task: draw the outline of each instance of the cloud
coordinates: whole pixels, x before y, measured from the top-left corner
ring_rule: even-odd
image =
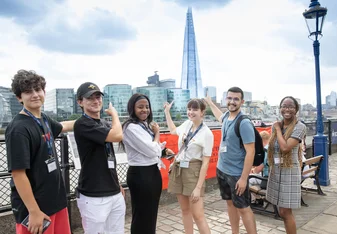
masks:
[[[303,35],[309,35],[304,18],[303,18],[302,14],[305,10],[309,8],[310,2],[303,0],[294,0],[295,3],[297,3],[297,7],[292,10],[293,14],[282,22],[286,23],[283,27],[279,29],[275,35],[282,35],[290,45],[304,52],[306,52],[314,56],[313,53],[312,44],[308,37]],[[336,37],[337,39],[337,1],[333,0],[327,0],[325,1],[320,1],[322,7],[327,7],[328,11],[323,28],[323,33],[324,37],[320,39],[320,52],[321,50],[320,56],[321,64],[328,66],[337,66],[337,61],[335,57],[337,50]]]
[[[44,50],[74,54],[106,54],[113,53],[119,50],[127,40],[132,40],[136,38],[136,30],[123,19],[114,13],[96,8],[88,12],[80,19],[76,21],[76,20],[68,18],[60,18],[59,15],[54,19],[47,20],[34,27],[28,37],[30,43],[36,45]]]
[[[2,0],[0,10],[0,16],[7,18],[12,18],[16,23],[26,25],[31,25],[36,23],[43,19],[47,14],[49,10],[53,8],[57,4],[61,3],[65,0],[40,0],[32,2],[23,0]]]
[[[217,7],[222,7],[231,1],[232,0],[164,0],[174,2],[180,5],[188,7],[194,7],[200,9],[205,9]]]

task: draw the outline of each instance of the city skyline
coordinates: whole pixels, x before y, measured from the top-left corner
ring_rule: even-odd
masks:
[[[189,4],[193,9],[194,22],[197,26],[198,50],[202,72],[203,86],[216,86],[218,98],[231,86],[236,86],[254,93],[254,99],[263,100],[267,96],[267,102],[276,106],[285,95],[300,97],[303,103],[315,104],[316,99],[314,61],[311,41],[307,39],[308,33],[302,14],[310,5],[310,0],[282,0],[266,1],[229,0],[209,1],[185,0],[107,1],[101,0],[86,2],[75,0],[37,0],[34,5],[18,0],[0,2],[0,27],[7,35],[0,38],[0,86],[10,87],[11,79],[18,69],[33,70],[47,78],[46,91],[58,88],[66,88],[70,83],[76,89],[82,82],[93,81],[101,87],[108,83],[128,83],[135,87],[146,85],[143,78],[155,70],[159,71],[163,79],[176,79],[176,85],[180,85],[182,52],[183,48],[182,37],[184,33],[186,10]],[[321,40],[321,69],[322,101],[331,91],[331,87],[337,87],[337,54],[337,2],[333,0],[320,0],[321,5],[328,8],[328,12],[323,29],[324,36]]]

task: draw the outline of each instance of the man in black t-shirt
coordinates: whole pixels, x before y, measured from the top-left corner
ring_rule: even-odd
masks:
[[[70,228],[68,216],[66,194],[64,183],[62,179],[61,173],[54,144],[54,140],[61,132],[68,131],[73,129],[74,121],[68,121],[59,123],[51,119],[41,112],[41,108],[44,102],[45,94],[45,87],[46,83],[44,78],[32,71],[19,70],[12,81],[12,90],[15,94],[17,98],[23,105],[23,110],[11,121],[6,130],[5,136],[8,165],[8,169],[12,175],[12,179],[10,183],[11,189],[11,200],[12,208],[16,221],[16,233],[22,234],[31,233],[42,233],[44,219],[51,222],[50,227],[46,230],[45,234],[70,234]],[[29,215],[28,229],[20,223]]]
[[[98,86],[90,82],[86,82],[79,87],[77,91],[77,101],[83,111],[83,116],[76,121],[74,127],[74,133],[81,163],[81,170],[77,189],[78,193],[77,203],[82,217],[82,222],[85,233],[107,233],[124,234],[125,207],[124,192],[119,184],[116,169],[117,164],[113,148],[112,142],[120,142],[122,139],[122,130],[116,109],[110,103],[109,108],[104,111],[113,118],[111,124],[100,118],[100,112],[102,108],[102,98],[103,94],[98,87]]]

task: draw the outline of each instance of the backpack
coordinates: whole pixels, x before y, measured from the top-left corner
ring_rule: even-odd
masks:
[[[265,150],[263,146],[263,142],[260,134],[252,123],[251,124],[253,125],[255,137],[255,152],[253,166],[258,166],[262,164],[264,162]],[[240,146],[242,149],[243,145],[243,144],[239,129],[241,121],[244,119],[248,119],[250,120],[248,116],[244,115],[240,115],[242,116],[239,116],[235,124],[234,129],[236,134],[240,141]]]

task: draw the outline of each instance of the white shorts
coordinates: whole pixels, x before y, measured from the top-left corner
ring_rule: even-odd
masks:
[[[124,198],[121,192],[115,195],[106,197],[89,197],[82,194],[77,199],[77,203],[82,219],[82,224],[85,234],[124,234],[125,214],[126,207]]]

